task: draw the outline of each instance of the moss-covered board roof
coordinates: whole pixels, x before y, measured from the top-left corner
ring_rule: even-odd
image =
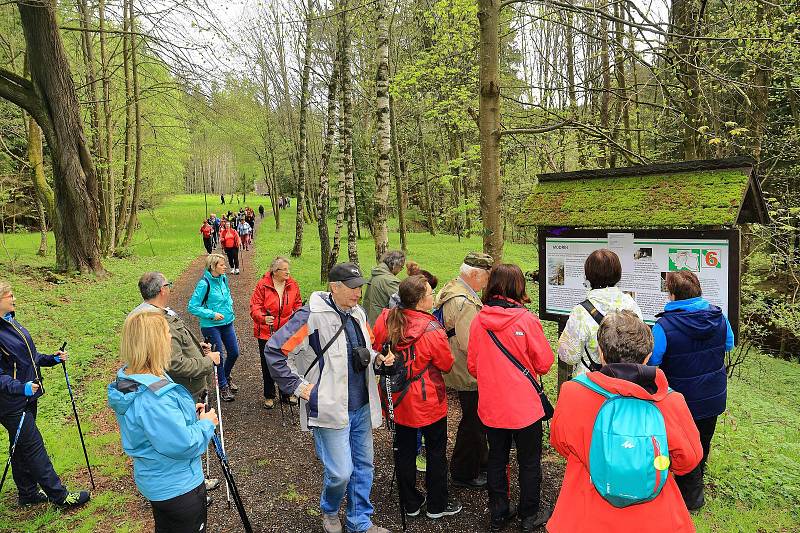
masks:
[[[517,217],[517,224],[530,226],[611,227],[621,228],[729,226],[750,222],[768,222],[767,210],[757,181],[754,177],[754,168],[751,160],[742,158],[737,159],[693,161],[678,163],[540,175],[539,180]]]

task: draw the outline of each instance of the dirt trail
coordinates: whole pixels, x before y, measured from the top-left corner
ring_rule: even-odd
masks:
[[[321,532],[319,503],[322,475],[321,466],[316,458],[311,433],[300,432],[297,408],[291,416],[287,406],[283,420],[280,409],[266,410],[262,407],[262,384],[257,341],[253,336],[252,322],[249,316],[249,301],[253,288],[263,272],[255,271],[252,250],[241,252],[241,275],[229,275],[236,317],[235,325],[241,354],[231,375],[240,389],[234,402],[224,403],[222,407],[227,452],[254,531],[273,532]],[[396,532],[401,531],[396,488],[392,493],[388,493],[392,472],[391,450],[389,432],[383,427],[374,432],[375,454],[375,474],[372,498],[375,509],[374,522]],[[462,502],[464,509],[459,515],[436,521],[421,517],[409,519],[407,531],[463,533],[488,530],[487,492],[451,488],[451,494]],[[243,531],[235,506],[227,507],[224,485],[212,493],[215,502],[209,510],[208,531],[213,533]],[[199,331],[197,319],[184,310],[197,281],[202,274],[205,256],[194,261],[176,284],[172,303],[187,323]],[[543,506],[553,506],[563,474],[563,467],[546,451],[543,462]],[[449,396],[449,442],[448,457],[451,451],[460,414],[457,398]],[[216,457],[212,457],[212,476],[223,479]],[[516,498],[516,473],[512,468],[512,496]],[[424,476],[420,474],[421,489],[424,490]],[[517,522],[506,531],[518,530]],[[271,231],[266,227],[256,231]]]

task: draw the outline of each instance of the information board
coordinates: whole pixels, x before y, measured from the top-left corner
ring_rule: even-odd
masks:
[[[588,291],[584,273],[584,261],[595,249],[608,248],[619,256],[623,271],[622,278],[617,286],[635,299],[646,323],[653,324],[669,299],[665,285],[667,272],[686,270],[694,272],[699,278],[704,298],[721,308],[728,317],[735,332],[738,332],[739,290],[739,234],[737,230],[714,230],[704,231],[682,230],[588,230],[543,227],[539,229],[540,295],[540,316],[547,320],[564,321],[573,308],[586,298]]]

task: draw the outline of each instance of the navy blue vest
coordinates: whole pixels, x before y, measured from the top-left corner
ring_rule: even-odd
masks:
[[[667,342],[667,347],[660,367],[666,375],[670,387],[684,395],[693,418],[702,419],[722,414],[726,408],[727,379],[725,367],[725,348],[727,333],[727,323],[720,309],[712,305],[706,310],[684,310],[666,311],[660,314],[657,323],[663,328]]]

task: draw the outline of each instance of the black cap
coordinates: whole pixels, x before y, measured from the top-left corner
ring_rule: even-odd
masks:
[[[349,288],[355,288],[360,287],[366,283],[358,266],[353,263],[339,263],[332,267],[328,276],[329,281],[333,282],[337,281],[342,283]]]

